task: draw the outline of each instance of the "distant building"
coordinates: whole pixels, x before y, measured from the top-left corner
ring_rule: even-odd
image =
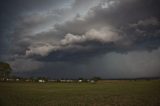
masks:
[[[91,83],[95,83],[95,81],[94,80],[90,80]]]
[[[16,81],[20,81],[21,80],[17,78]]]
[[[68,82],[69,83],[74,81],[72,80],[66,80],[66,82]]]
[[[31,82],[32,81],[28,79],[24,80],[27,82]]]
[[[7,77],[6,81],[14,81],[14,79],[8,79]]]
[[[46,81],[44,80],[38,80],[38,82],[43,83]]]
[[[82,80],[78,80],[78,82],[82,82]]]
[[[60,82],[66,82],[66,80],[60,80]]]
[[[60,82],[64,82],[69,83],[74,81],[72,80],[60,80]]]

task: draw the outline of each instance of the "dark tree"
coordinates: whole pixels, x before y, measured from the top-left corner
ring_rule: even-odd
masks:
[[[11,68],[9,64],[8,63],[0,62],[0,79],[3,80],[7,78],[11,72],[12,69]]]
[[[92,80],[97,81],[102,79],[99,77],[93,77]]]

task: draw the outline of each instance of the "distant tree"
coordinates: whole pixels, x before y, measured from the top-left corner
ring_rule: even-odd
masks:
[[[0,79],[4,80],[5,79],[10,76],[8,75],[10,74],[12,69],[11,68],[9,64],[8,63],[0,62]]]
[[[21,78],[14,75],[13,75],[9,77],[14,80],[19,79]]]
[[[80,77],[79,76],[78,80],[84,80],[84,78]]]
[[[34,77],[30,77],[29,80],[33,82],[34,81],[35,81]]]
[[[93,77],[92,80],[97,81],[102,79],[99,77]]]

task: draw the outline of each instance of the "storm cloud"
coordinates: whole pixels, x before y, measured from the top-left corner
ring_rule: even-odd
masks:
[[[91,8],[88,12],[86,16],[81,16],[79,15],[73,18],[73,20],[66,22],[62,24],[56,24],[54,29],[57,30],[53,34],[61,31],[62,37],[58,43],[50,42],[52,43],[46,44],[48,45],[32,47],[32,44],[26,52],[26,55],[34,55],[45,56],[44,58],[50,58],[50,55],[53,59],[60,57],[60,60],[69,56],[70,55],[75,55],[79,58],[81,54],[87,54],[88,50],[89,50],[96,54],[97,50],[105,53],[114,51],[117,52],[127,52],[133,50],[151,50],[159,48],[159,38],[160,40],[159,31],[160,26],[159,17],[159,12],[155,10],[158,9],[158,1],[154,1],[146,2],[142,0],[138,1],[132,0],[129,1],[126,0],[122,1],[104,1],[100,3],[96,6]],[[56,56],[59,54],[60,56]],[[153,7],[154,4],[154,9]]]
[[[3,1],[2,3],[3,5],[0,12],[2,16],[0,19],[1,25],[1,40],[0,56],[1,60],[10,62],[13,66],[15,70],[25,70],[23,67],[30,65],[35,67],[26,70],[31,70],[29,71],[43,69],[43,67],[48,67],[42,73],[46,74],[49,70],[65,70],[61,73],[67,73],[66,77],[75,70],[85,76],[89,72],[83,71],[82,72],[79,70],[90,70],[95,69],[92,76],[96,75],[99,69],[107,70],[107,67],[101,65],[101,67],[93,65],[83,68],[81,66],[83,63],[88,64],[92,61],[92,63],[97,62],[105,63],[105,61],[101,62],[99,58],[104,57],[106,61],[113,60],[113,58],[111,59],[106,58],[106,56],[111,54],[120,56],[114,59],[122,60],[122,58],[120,57],[129,58],[130,54],[135,52],[139,53],[143,53],[149,56],[144,58],[150,58],[153,52],[154,51],[158,59],[155,64],[158,64],[160,59],[159,53],[160,39],[160,14],[159,9],[160,1],[158,0],[87,0],[67,0],[69,1],[47,0],[46,2],[42,1],[39,2],[35,0],[31,1],[23,1],[26,3],[22,3],[22,1],[16,0],[13,3],[8,1]],[[153,70],[157,70],[153,73],[156,75],[158,69],[159,69],[158,65],[152,66]],[[17,68],[19,63],[20,65],[23,60],[22,68]],[[139,70],[140,66],[136,65],[134,70]],[[117,73],[121,73],[123,71],[117,68]],[[103,75],[103,72],[99,72],[99,76]],[[115,67],[119,67],[119,65],[115,63]],[[131,75],[127,75],[123,77],[131,77]],[[138,76],[138,71],[134,77]],[[138,57],[141,55],[136,55],[134,56]],[[135,64],[135,62],[131,62],[131,64]],[[108,62],[112,67],[111,62]],[[109,76],[114,78],[114,75]],[[4,11],[7,9],[8,13]],[[10,10],[8,5],[8,4],[10,5]],[[21,5],[18,8],[17,5]],[[61,67],[67,67],[65,68],[59,68]],[[143,67],[142,70],[146,70]],[[131,70],[130,68],[125,70]]]

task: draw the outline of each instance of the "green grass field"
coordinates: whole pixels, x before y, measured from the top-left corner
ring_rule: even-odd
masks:
[[[1,82],[0,85],[0,106],[160,106],[160,80],[156,80],[148,81],[141,80],[139,81],[101,81],[94,84],[88,83],[25,83],[11,82],[9,83],[5,82]]]

